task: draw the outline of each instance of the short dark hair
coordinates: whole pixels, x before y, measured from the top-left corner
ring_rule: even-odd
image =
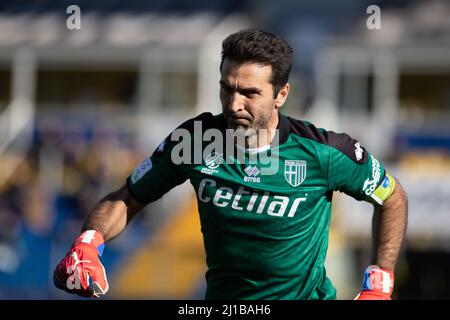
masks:
[[[239,64],[248,63],[256,63],[264,65],[268,65],[272,67],[272,74],[270,82],[274,87],[274,97],[276,97],[281,88],[288,82],[292,64],[293,56],[293,49],[281,38],[269,32],[256,29],[244,29],[230,35],[222,41],[222,54],[220,66],[221,71],[225,59],[231,60]]]

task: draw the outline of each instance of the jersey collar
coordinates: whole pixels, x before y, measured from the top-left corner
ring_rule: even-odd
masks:
[[[277,127],[277,128],[279,131],[279,144],[281,145],[287,141],[290,131],[290,122],[288,118],[279,112],[278,114],[279,116],[279,121]]]

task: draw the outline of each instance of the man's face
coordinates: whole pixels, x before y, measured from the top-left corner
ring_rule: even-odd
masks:
[[[280,92],[285,90],[285,96],[274,98],[273,86],[270,82],[272,71],[272,67],[253,63],[238,64],[225,58],[221,71],[220,90],[220,97],[224,116],[230,129],[244,129],[245,135],[249,135],[261,129],[275,129],[278,123],[277,109],[282,106],[287,96],[288,84]]]

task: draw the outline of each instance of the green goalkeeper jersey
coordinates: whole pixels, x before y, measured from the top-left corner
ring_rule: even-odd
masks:
[[[176,130],[166,138],[150,157],[142,162],[127,179],[128,190],[136,200],[146,204],[159,198],[172,188],[189,179],[196,192],[208,268],[206,275],[207,284],[206,299],[336,299],[336,291],[326,274],[324,265],[327,249],[333,191],[341,191],[358,200],[373,201],[372,193],[383,181],[386,173],[380,161],[376,159],[356,140],[345,134],[319,129],[307,122],[294,119],[281,114],[278,126],[278,142],[266,150],[243,150],[241,154],[208,148],[211,139],[204,139],[209,129],[218,130],[226,135],[226,123],[223,114],[204,113],[177,128],[190,135],[190,150],[180,150],[181,140]],[[199,143],[198,128],[203,136]],[[180,163],[176,156],[184,158]]]

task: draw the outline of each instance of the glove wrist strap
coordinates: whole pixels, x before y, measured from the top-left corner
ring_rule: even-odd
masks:
[[[99,256],[101,256],[103,252],[105,246],[104,242],[105,242],[103,237],[101,233],[95,230],[87,230],[83,232],[82,232],[79,237],[75,240],[74,245],[79,244],[87,244],[91,246],[95,247],[98,252]]]
[[[366,269],[362,286],[363,290],[366,290],[380,292],[386,294],[391,295],[393,291],[394,280],[394,276],[393,272],[389,270],[383,269],[375,265],[371,265]]]

